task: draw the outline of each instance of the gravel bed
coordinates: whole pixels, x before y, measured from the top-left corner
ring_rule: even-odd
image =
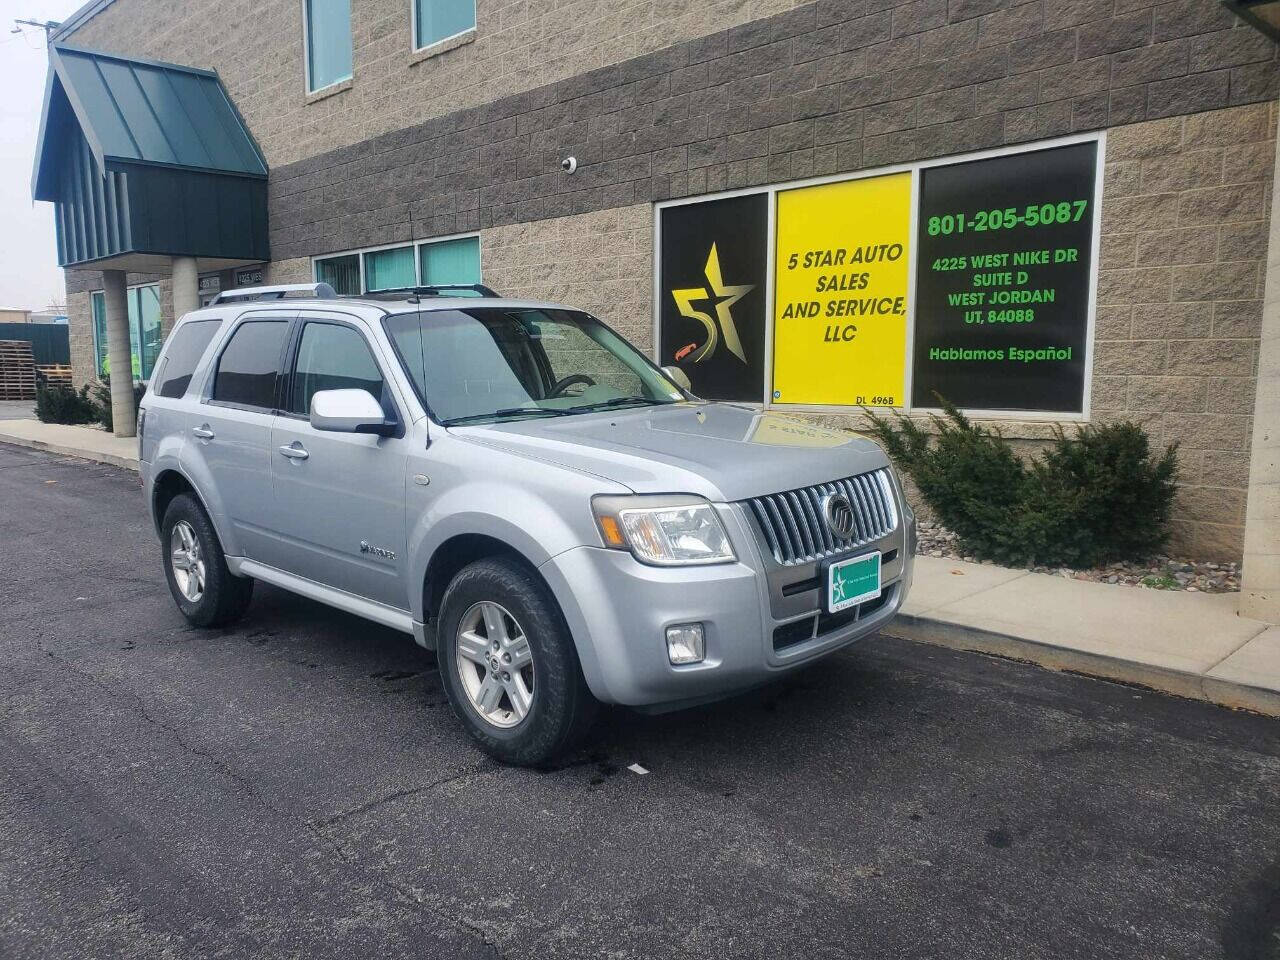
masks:
[[[1240,565],[1233,562],[1209,562],[1156,555],[1146,561],[1117,563],[1097,568],[1081,570],[1055,567],[1031,566],[1027,568],[1035,572],[1057,574],[1068,578],[1156,589],[1212,593],[1238,592],[1240,588]],[[973,562],[982,562],[967,553],[958,545],[956,535],[937,523],[921,519],[918,524],[919,540],[917,554]]]

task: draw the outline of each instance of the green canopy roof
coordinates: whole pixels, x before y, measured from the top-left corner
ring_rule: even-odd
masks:
[[[266,255],[265,160],[215,72],[86,50],[55,42],[49,46],[50,65],[32,181],[33,198],[58,204],[59,259],[63,266],[136,254],[160,256],[187,255],[230,261],[263,259]]]

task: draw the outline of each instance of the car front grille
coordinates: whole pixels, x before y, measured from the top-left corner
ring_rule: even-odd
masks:
[[[863,544],[882,538],[896,528],[898,519],[889,474],[885,468],[860,475],[775,494],[770,494],[745,501],[757,522],[763,545],[779,564],[789,565],[805,563],[846,552]],[[847,538],[838,538],[827,524],[824,514],[824,502],[827,496],[842,493],[851,504],[856,531]]]

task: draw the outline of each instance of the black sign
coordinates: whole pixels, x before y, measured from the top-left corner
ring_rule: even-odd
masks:
[[[263,269],[260,267],[238,270],[235,275],[235,281],[237,286],[259,285],[263,284]]]
[[[678,366],[688,374],[694,393],[708,399],[762,401],[764,392],[765,314],[768,202],[766,193],[664,208],[661,212],[659,363]]]
[[[1096,144],[1086,143],[923,170],[920,197],[912,403],[919,407],[937,407],[935,393],[962,408],[1082,412],[1095,198]]]

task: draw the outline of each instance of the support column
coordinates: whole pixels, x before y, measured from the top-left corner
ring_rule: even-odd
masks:
[[[106,328],[110,369],[111,401],[114,435],[118,437],[133,437],[136,433],[136,411],[134,401],[132,363],[130,344],[125,272],[118,270],[104,270],[103,275]]]
[[[172,292],[174,323],[187,313],[199,308],[199,283],[196,259],[192,257],[173,257],[171,271]]]
[[[1280,184],[1280,162],[1277,162],[1271,199],[1270,222],[1260,349],[1257,374],[1246,519],[1240,609],[1242,616],[1280,624],[1280,200],[1276,197]]]

